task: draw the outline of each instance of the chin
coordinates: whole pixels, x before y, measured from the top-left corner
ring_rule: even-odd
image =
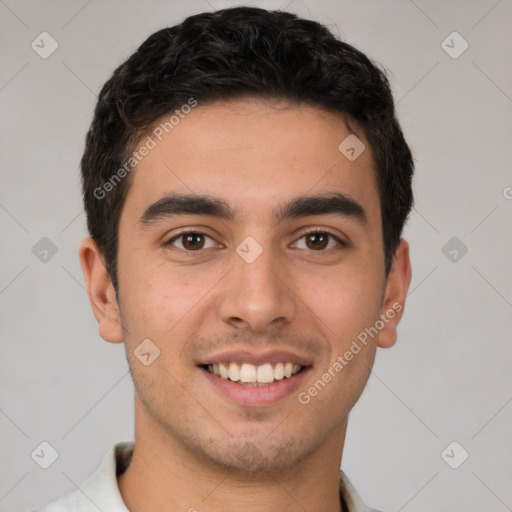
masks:
[[[206,456],[211,462],[229,472],[251,475],[262,473],[277,473],[288,470],[307,458],[308,454],[314,451],[314,447],[308,451],[303,439],[299,444],[290,439],[273,440],[271,445],[263,434],[260,439],[255,436],[244,439],[232,439],[222,448],[222,443],[214,442],[210,446],[198,448],[202,456]]]

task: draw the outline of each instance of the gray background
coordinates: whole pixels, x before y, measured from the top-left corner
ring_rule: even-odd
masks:
[[[396,347],[379,351],[371,380],[351,416],[342,466],[368,504],[389,511],[512,511],[512,384],[510,335],[512,302],[511,175],[512,76],[510,36],[512,1],[303,1],[268,1],[245,4],[287,10],[323,23],[388,69],[401,122],[416,159],[415,206],[404,234],[412,248],[413,279]],[[0,0],[1,45],[0,96],[2,115],[0,214],[2,263],[0,269],[1,347],[0,430],[1,436],[0,509],[5,512],[27,510],[71,491],[94,471],[112,443],[133,438],[133,390],[122,345],[112,345],[100,339],[84,287],[76,249],[85,232],[78,167],[98,90],[114,69],[154,30],[180,22],[186,15],[240,4],[230,1],[88,1],[48,2]],[[58,452],[58,459],[45,471],[30,456],[44,440]],[[48,59],[41,58],[30,46],[46,30],[60,45]],[[51,240],[58,252],[45,254],[36,245],[44,236]],[[464,449],[470,457],[455,470],[446,463],[459,464]],[[456,58],[465,43],[457,36],[446,39],[455,30],[470,46]],[[459,444],[442,459],[443,450],[455,440]]]

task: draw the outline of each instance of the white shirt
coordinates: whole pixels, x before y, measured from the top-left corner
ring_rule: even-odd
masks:
[[[34,510],[30,512],[99,512],[129,512],[122,498],[117,482],[117,476],[125,471],[130,462],[134,447],[134,441],[129,442],[121,442],[113,445],[106,454],[99,468],[77,489],[48,504]],[[350,512],[379,512],[369,508],[365,505],[344,473],[340,469],[340,493],[343,497]]]

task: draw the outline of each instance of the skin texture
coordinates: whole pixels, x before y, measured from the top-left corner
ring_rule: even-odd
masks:
[[[350,123],[367,148],[355,161],[349,161],[337,148],[349,134],[343,116],[310,106],[271,105],[260,100],[240,100],[197,106],[137,165],[120,219],[118,256],[119,305],[101,255],[91,238],[83,240],[79,252],[85,280],[101,337],[112,343],[124,342],[135,388],[136,447],[130,467],[118,480],[122,497],[132,512],[151,510],[187,510],[214,511],[247,510],[270,511],[279,510],[342,511],[339,499],[339,471],[348,415],[368,380],[377,347],[390,347],[396,342],[396,328],[401,316],[411,275],[407,241],[400,241],[389,276],[385,277],[380,207],[371,148],[360,130]],[[218,393],[195,363],[229,348],[260,352],[271,348],[289,350],[305,357],[312,364],[299,389],[272,405],[242,407]],[[171,192],[206,194],[226,200],[239,210],[235,221],[197,215],[183,215],[161,219],[145,227],[138,221],[147,207]],[[270,212],[283,202],[299,195],[340,191],[358,202],[366,211],[367,223],[333,214],[291,219],[276,225]],[[365,329],[396,304],[403,307],[306,406],[297,400],[298,392],[308,390]],[[135,357],[134,350],[147,337],[160,349],[160,356],[148,367]],[[250,265],[236,253],[237,246],[250,235],[264,250]],[[206,235],[192,255],[186,256],[186,239],[176,238],[173,245],[165,244],[187,227]],[[327,248],[318,248],[304,232],[308,227],[331,233],[349,244],[344,247],[331,237]]]

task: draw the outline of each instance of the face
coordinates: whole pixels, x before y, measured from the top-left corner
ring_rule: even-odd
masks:
[[[396,266],[386,279],[378,191],[370,146],[360,131],[356,135],[367,148],[354,160],[349,160],[337,147],[350,134],[342,116],[312,107],[277,108],[259,101],[237,101],[198,106],[159,140],[136,167],[120,219],[118,254],[119,302],[107,316],[97,313],[103,338],[113,342],[124,341],[136,392],[136,412],[147,426],[173,444],[215,464],[241,471],[281,470],[342,439],[347,417],[367,382],[377,346],[392,346],[408,279]],[[94,289],[94,272],[87,271],[85,248],[80,249],[89,289]],[[114,303],[111,287],[104,301]]]

